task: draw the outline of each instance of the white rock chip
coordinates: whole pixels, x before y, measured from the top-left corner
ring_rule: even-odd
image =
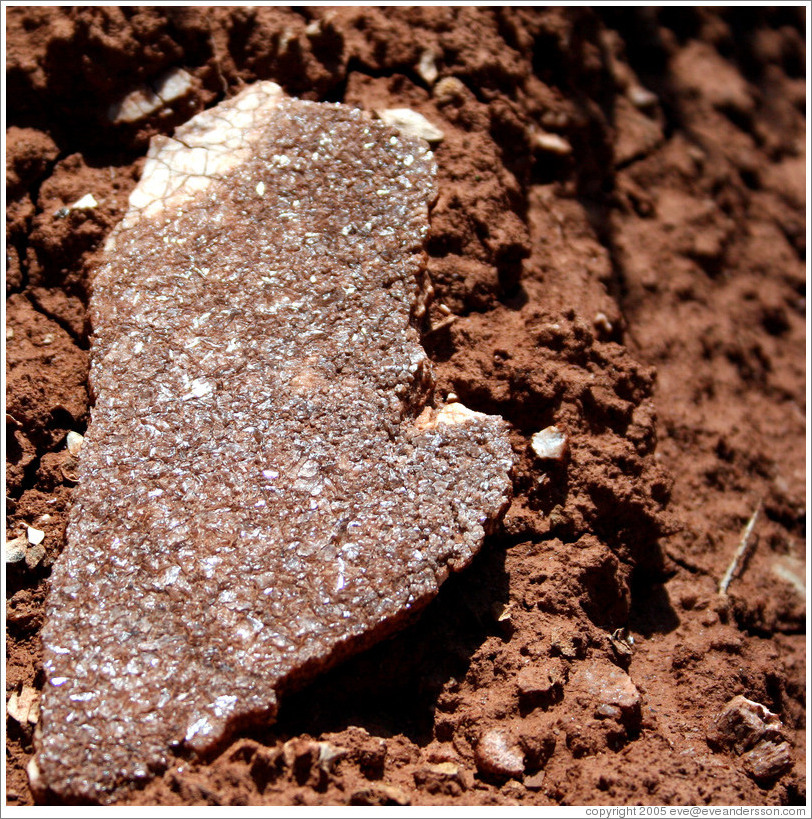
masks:
[[[478,770],[498,776],[511,777],[519,777],[523,775],[525,759],[521,749],[503,729],[491,729],[483,735],[476,749],[475,758]]]
[[[145,119],[155,112],[186,95],[193,88],[193,81],[190,74],[182,69],[174,68],[162,75],[157,79],[153,88],[143,85],[132,91],[108,109],[108,119],[115,124],[132,123]]]
[[[431,50],[426,48],[422,53],[417,66],[417,72],[428,85],[433,85],[438,76],[438,71],[435,62],[435,53]]]
[[[39,699],[40,695],[38,691],[32,687],[24,685],[19,693],[15,691],[11,696],[7,704],[7,714],[22,726],[27,723],[36,724],[39,718]]]
[[[77,210],[89,210],[97,207],[99,203],[95,198],[92,193],[88,193],[72,204],[67,207],[68,211]]]
[[[84,438],[81,434],[71,430],[67,435],[66,440],[67,449],[73,457],[79,457],[84,440]]]
[[[45,532],[29,526],[27,529],[27,538],[28,542],[32,545],[36,545],[41,544],[45,537]]]
[[[568,437],[559,426],[554,425],[548,427],[533,435],[531,439],[531,446],[536,455],[541,459],[550,460],[562,460],[565,456],[568,446]]]
[[[544,152],[556,154],[562,156],[566,156],[572,153],[572,148],[569,142],[562,137],[556,134],[544,132],[539,132],[534,135],[533,140],[534,146],[539,150]]]
[[[421,138],[430,143],[440,142],[444,137],[443,132],[420,114],[408,108],[399,108],[381,110],[377,112],[381,119],[388,125],[410,136]]]

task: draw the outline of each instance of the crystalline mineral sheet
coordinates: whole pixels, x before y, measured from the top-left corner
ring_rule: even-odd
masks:
[[[239,725],[274,718],[278,692],[388,633],[434,595],[449,572],[466,566],[509,501],[512,455],[503,421],[455,405],[432,407],[432,370],[410,321],[426,297],[423,244],[435,188],[435,163],[428,146],[344,106],[287,100],[273,83],[260,83],[179,128],[174,139],[155,139],[129,212],[112,236],[94,283],[91,382],[95,405],[83,447],[66,548],[54,567],[43,640],[46,679],[37,751],[30,768],[33,787],[68,799],[109,801],[121,785],[149,777],[168,764],[172,750],[212,751]]]

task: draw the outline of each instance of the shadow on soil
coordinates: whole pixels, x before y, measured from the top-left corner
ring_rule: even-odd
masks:
[[[496,625],[492,611],[495,604],[507,602],[508,579],[505,569],[504,546],[498,538],[490,537],[469,567],[458,575],[451,576],[443,585],[436,599],[426,607],[415,622],[403,631],[344,663],[282,700],[276,724],[256,738],[266,740],[281,735],[308,733],[315,736],[325,732],[337,732],[355,724],[380,737],[402,734],[418,744],[427,744],[432,738],[434,704],[444,685],[453,678],[459,679],[466,674],[473,655],[488,636],[495,633]]]

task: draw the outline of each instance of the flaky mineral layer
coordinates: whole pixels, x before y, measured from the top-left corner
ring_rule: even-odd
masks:
[[[431,409],[432,373],[409,316],[423,293],[423,244],[435,188],[435,164],[428,147],[343,106],[287,100],[272,83],[261,83],[181,127],[173,140],[157,139],[127,216],[113,236],[94,284],[91,386],[96,401],[84,446],[66,548],[54,567],[44,643],[46,681],[32,783],[68,799],[107,799],[122,783],[149,777],[167,764],[171,750],[210,751],[240,724],[274,717],[277,691],[385,634],[434,595],[446,575],[470,562],[488,526],[509,503],[511,455],[503,421],[454,406]]]

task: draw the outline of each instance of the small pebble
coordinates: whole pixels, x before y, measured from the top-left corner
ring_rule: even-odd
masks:
[[[544,152],[556,154],[562,156],[566,156],[572,153],[572,148],[569,142],[559,135],[543,132],[539,132],[534,135],[533,142],[536,148]]]
[[[520,777],[524,771],[524,755],[520,748],[509,737],[506,732],[500,729],[491,729],[483,735],[476,749],[475,757],[477,766],[480,771],[500,776],[513,777]]]
[[[24,725],[27,723],[36,724],[39,718],[39,692],[31,686],[24,685],[19,693],[15,691],[11,696],[7,704],[7,714],[19,724]]]
[[[533,435],[531,439],[531,446],[536,455],[541,459],[550,460],[562,460],[566,453],[568,445],[568,436],[557,426],[553,425],[548,427]]]
[[[41,544],[45,537],[45,532],[37,529],[33,527],[29,526],[27,529],[27,538],[28,542],[32,545],[36,545]]]
[[[434,97],[441,103],[455,101],[460,99],[466,89],[465,85],[457,77],[443,77],[435,86],[433,90]]]
[[[98,202],[92,194],[88,193],[72,204],[68,206],[68,211],[77,210],[83,210],[92,209],[98,206]]]
[[[72,457],[78,457],[80,453],[83,444],[84,438],[82,435],[74,431],[70,431],[67,435],[66,440],[67,448]]]
[[[441,142],[444,136],[443,132],[417,112],[407,108],[397,108],[378,111],[380,118],[388,125],[409,136],[421,138],[430,143]]]
[[[26,536],[20,536],[10,541],[7,541],[5,545],[5,563],[17,563],[24,560],[28,543]]]
[[[438,72],[435,62],[435,54],[430,49],[426,49],[422,53],[416,70],[423,80],[430,86],[437,80]]]
[[[657,104],[659,100],[656,94],[641,86],[632,86],[628,91],[628,96],[633,105],[641,109],[649,108]]]

